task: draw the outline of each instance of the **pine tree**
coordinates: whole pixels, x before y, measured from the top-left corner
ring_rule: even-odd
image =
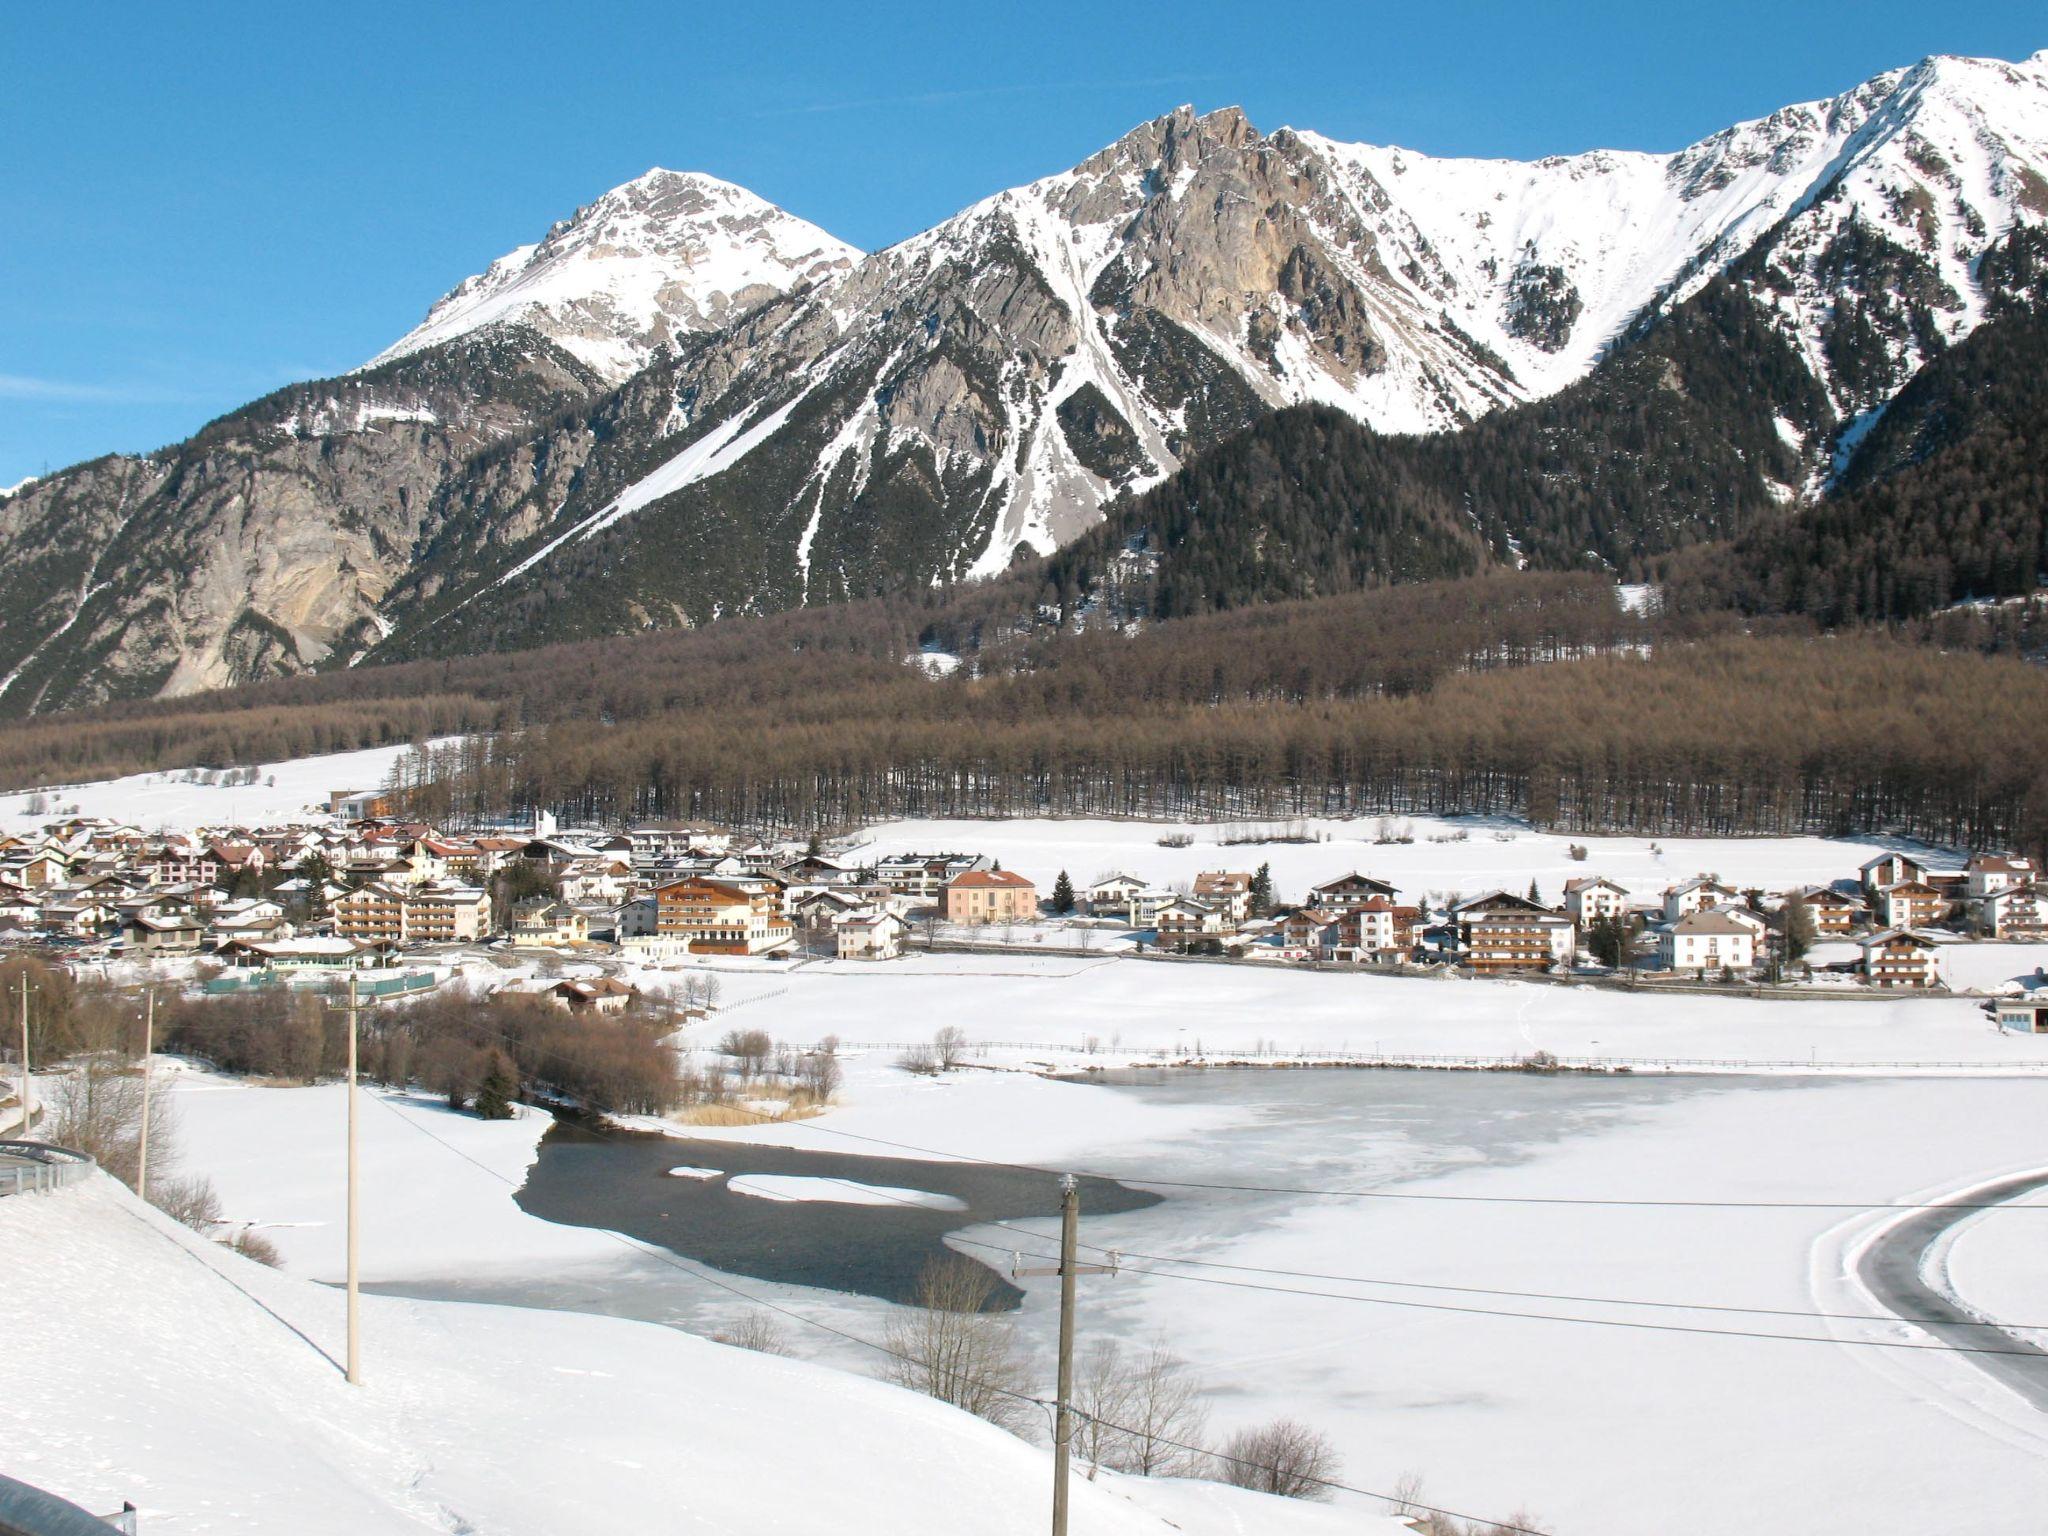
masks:
[[[1795,897],[1786,902],[1784,909],[1784,958],[1788,963],[1799,961],[1808,953],[1815,939],[1815,926],[1811,908],[1803,898]]]
[[[1255,916],[1269,915],[1275,905],[1273,886],[1269,863],[1262,861],[1252,880],[1249,895],[1250,909]]]
[[[513,1118],[518,1088],[517,1074],[503,1051],[494,1051],[478,1088],[474,1102],[474,1111],[479,1118],[487,1120],[503,1120]]]
[[[1540,904],[1541,900],[1537,879],[1532,878],[1528,893],[1528,900],[1532,903]]]
[[[1055,912],[1062,915],[1073,913],[1076,904],[1074,891],[1068,872],[1063,869],[1058,874],[1052,894],[1052,907]]]

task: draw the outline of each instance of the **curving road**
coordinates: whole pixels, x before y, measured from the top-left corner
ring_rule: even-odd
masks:
[[[1939,1204],[1917,1213],[1887,1230],[1867,1249],[1858,1264],[1858,1276],[1884,1309],[1913,1320],[1943,1343],[2017,1351],[2009,1354],[1975,1354],[1962,1357],[2016,1392],[2037,1409],[2048,1413],[2048,1351],[1990,1327],[1926,1281],[1923,1271],[1928,1250],[1952,1226],[1973,1214],[1975,1207],[2016,1198],[2048,1187],[2048,1174],[2033,1173],[1974,1189],[1955,1205]]]

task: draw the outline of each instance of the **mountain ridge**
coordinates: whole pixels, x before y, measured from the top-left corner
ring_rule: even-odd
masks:
[[[1526,413],[1602,367],[1630,338],[1676,325],[1711,284],[1724,345],[1792,358],[1809,382],[1782,377],[1764,495],[1787,507],[1817,498],[1898,390],[1995,307],[1982,256],[2009,229],[2048,223],[2048,50],[2019,63],[1938,57],[1726,129],[1670,155],[1600,150],[1530,162],[1440,159],[1283,128],[1262,136],[1239,109],[1157,116],[1066,171],[990,195],[936,226],[865,257],[716,178],[656,170],[603,196],[447,294],[422,325],[347,379],[297,387],[282,414],[260,401],[161,455],[78,466],[0,500],[0,543],[20,601],[0,626],[0,710],[19,712],[377,659],[500,647],[533,634],[619,632],[984,577],[1074,542],[1118,499],[1157,487],[1192,457],[1287,404],[1328,404],[1383,433],[1453,435],[1503,411]],[[1619,563],[1734,529],[1734,508],[1708,498],[1682,518],[1644,518],[1575,547],[1530,543],[1528,518],[1511,510],[1477,529],[1495,557]],[[723,207],[742,225],[699,287],[663,277]],[[1641,364],[1609,371],[1619,413],[1672,383]],[[1539,411],[1503,434],[1539,465],[1549,429]],[[766,250],[775,281],[729,283]],[[651,228],[674,215],[679,232],[663,257]],[[1755,444],[1748,420],[1720,438]]]

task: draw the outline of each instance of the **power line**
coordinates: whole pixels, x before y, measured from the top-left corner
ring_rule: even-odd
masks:
[[[1153,1268],[1131,1268],[1130,1273],[1241,1290],[1415,1310],[1702,1336],[1790,1342],[1805,1342],[1918,1351],[2040,1358],[2040,1350],[1902,1340],[1846,1339],[1830,1335],[1784,1333],[1753,1329],[1713,1328],[1695,1325],[1574,1316],[1355,1294],[1185,1274]],[[1433,1286],[1412,1282],[1379,1282],[1357,1277],[1321,1276],[1281,1270],[1259,1270],[1254,1267],[1217,1264],[1212,1267],[1355,1284],[1382,1284],[1474,1294],[1493,1294],[1587,1304],[1655,1307],[1748,1314],[1795,1316],[1827,1321],[1928,1326],[1941,1321],[1895,1315],[1887,1317],[1713,1305],[1691,1308],[1679,1303],[1643,1302],[1542,1293],[1499,1291],[1476,1287]],[[691,1266],[686,1267],[671,1252],[609,1232],[615,1238],[739,1297],[912,1364],[924,1364],[877,1343],[821,1323],[726,1284]],[[405,1122],[517,1191],[518,1185],[401,1114]],[[999,1254],[1027,1252],[949,1234],[951,1242]],[[856,1181],[835,1179],[848,1187],[879,1193],[898,1204],[915,1207],[913,1202]],[[1153,1263],[1194,1264],[1203,1263],[1155,1255],[1123,1254]],[[1001,1221],[986,1224],[1038,1240],[1040,1235]],[[1059,1255],[1030,1250],[1028,1257],[1056,1261]],[[1970,1326],[2009,1328],[2023,1326],[1973,1322]],[[1120,1252],[1092,1244],[1083,1244],[1096,1253]],[[593,1130],[598,1139],[614,1145],[617,1139]]]
[[[1777,1333],[1758,1330],[1721,1329],[1682,1324],[1585,1317],[1359,1295],[1351,1293],[1278,1286],[1134,1267],[1124,1272],[1191,1283],[1299,1297],[1345,1301],[1396,1308],[1601,1327],[1710,1336],[1940,1352],[2042,1358],[2042,1352],[2034,1349],[1928,1343],[1900,1340],[1846,1339],[1828,1335]],[[1012,1252],[997,1245],[955,1237],[955,1241],[996,1253]],[[1867,1317],[1850,1320],[1872,1323],[1911,1323],[1913,1319]],[[1033,1251],[1029,1256],[1043,1258],[1051,1256]]]
[[[1120,1258],[1276,1277],[1334,1283],[1581,1304],[1764,1316],[1780,1316],[1829,1321],[1875,1323],[1905,1323],[1917,1325],[2048,1331],[2048,1326],[1976,1320],[1916,1317],[1903,1314],[1870,1315],[1799,1309],[1640,1299],[1547,1292],[1301,1271],[1145,1253],[1124,1248],[1110,1249],[1084,1242],[1082,1246],[1099,1253],[1116,1253]],[[1043,1236],[999,1220],[984,1223],[1036,1239]]]
[[[1782,1316],[1832,1322],[1985,1328],[2008,1331],[2036,1326],[1969,1319],[1931,1319],[1902,1314],[1877,1316],[1799,1309],[1658,1301],[1324,1274],[1115,1250],[1123,1257],[1159,1263],[1333,1283],[1579,1304],[1761,1316]],[[1131,1184],[1318,1195],[1354,1194],[1373,1197],[1602,1205],[1697,1205],[1709,1207],[1904,1210],[2048,1210],[2002,1202],[1897,1203],[1873,1206],[1841,1206],[1820,1202],[1687,1202],[1582,1200],[1559,1197],[1452,1196],[1402,1192],[1296,1190],[1259,1186],[1198,1184],[1126,1174],[1085,1173],[1086,1177]],[[1263,1288],[1279,1293],[1493,1316],[1737,1337],[1938,1350],[1946,1352],[2034,1356],[2035,1350],[1867,1340],[1589,1318],[1572,1318],[1549,1314],[1353,1296],[1288,1287],[1257,1287],[1238,1281],[1240,1288]],[[787,1120],[739,1105],[725,1106],[766,1124],[784,1125],[979,1166],[1062,1177],[1060,1170],[936,1150],[816,1124],[808,1120]],[[563,1061],[564,1054],[514,1037],[508,1032],[482,1025],[481,1032]],[[921,1208],[874,1186],[828,1176],[829,1181],[877,1194],[902,1206]],[[1038,1240],[1041,1235],[999,1220],[977,1223]],[[1159,1278],[1198,1280],[1205,1278],[1152,1269],[1133,1271]],[[952,1241],[998,1253],[1020,1252],[955,1236]],[[617,1139],[586,1126],[586,1133],[615,1146]],[[1085,1241],[1081,1246],[1099,1254],[1113,1251]],[[1034,1252],[1032,1258],[1055,1257]]]
[[[2027,1211],[2048,1213],[2048,1205],[2029,1206],[2007,1201],[1903,1201],[1728,1200],[1532,1195],[1469,1194],[1389,1189],[1338,1189],[1183,1180],[1088,1169],[1061,1169],[928,1147],[822,1125],[806,1119],[786,1119],[738,1105],[722,1106],[765,1124],[789,1126],[810,1132],[950,1161],[1059,1178],[1067,1174],[1121,1184],[1218,1192],[1463,1204],[1542,1205],[1661,1209],[1908,1211]],[[572,1060],[568,1055],[488,1025],[471,1024],[476,1031],[559,1061]]]
[[[925,1366],[930,1363],[804,1314],[733,1285],[663,1249],[607,1229],[596,1229],[628,1248],[647,1255],[756,1307],[772,1311],[799,1323],[911,1365]],[[1482,1521],[1494,1531],[1514,1536],[1548,1536],[1546,1533],[1328,1479],[1301,1473],[1288,1473],[1301,1481],[1378,1501],[1398,1509],[1407,1509],[1468,1521]],[[1147,1438],[1159,1444],[1262,1471],[1279,1473],[1282,1469],[1219,1451],[1172,1440],[1147,1431],[1124,1426],[1070,1407],[1071,1412],[1114,1432]],[[515,1192],[518,1187],[511,1179],[404,1114],[379,1095],[371,1095],[397,1118]],[[975,1378],[975,1385],[1008,1398],[1044,1409],[1052,1406],[1048,1400]]]
[[[902,1142],[817,1124],[810,1120],[788,1120],[737,1105],[724,1106],[768,1124],[782,1125],[939,1159],[1058,1178],[1071,1171],[1075,1176],[1129,1185],[1210,1191],[1425,1202],[1612,1207],[1785,1210],[1916,1211],[1946,1210],[1963,1211],[2008,1210],[2048,1212],[2048,1206],[2026,1206],[2005,1202],[1934,1201],[1930,1202],[1784,1201],[1494,1195],[1375,1189],[1333,1189],[1178,1180],[1129,1172],[1117,1173],[1082,1168],[1070,1170],[990,1158]]]

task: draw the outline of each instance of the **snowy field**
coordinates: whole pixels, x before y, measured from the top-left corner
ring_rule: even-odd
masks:
[[[482,1536],[561,1536],[683,1528],[713,1536],[815,1536],[821,1532],[886,1531],[901,1536],[1033,1536],[1044,1529],[1050,1476],[1047,1453],[953,1409],[852,1375],[708,1343],[669,1329],[596,1317],[365,1297],[364,1386],[349,1388],[336,1367],[343,1341],[341,1296],[235,1257],[183,1230],[103,1178],[52,1195],[0,1200],[0,1309],[9,1319],[0,1382],[8,1407],[6,1471],[101,1512],[134,1501],[142,1531],[374,1536],[460,1531]],[[1231,1493],[1160,1485],[1161,1513],[1146,1508],[1152,1486],[1136,1479],[1074,1487],[1076,1536],[1229,1536],[1254,1529],[1282,1536],[1395,1536],[1393,1522]]]
[[[1395,817],[1287,822],[1176,824],[1088,820],[923,820],[883,823],[862,834],[853,856],[862,859],[900,852],[986,852],[1048,892],[1061,869],[1080,891],[1100,876],[1121,872],[1158,885],[1191,884],[1197,872],[1219,869],[1251,871],[1268,861],[1281,899],[1298,901],[1311,886],[1356,870],[1390,881],[1410,900],[1430,893],[1526,892],[1533,879],[1546,901],[1559,902],[1565,879],[1604,874],[1644,901],[1697,874],[1710,873],[1740,890],[1756,886],[1775,892],[1800,883],[1826,883],[1854,875],[1863,863],[1883,852],[1905,851],[1937,870],[1961,868],[1963,856],[1903,840],[1794,838],[1681,839],[1548,834],[1506,819]],[[1284,825],[1328,841],[1229,845],[1224,839]],[[1158,838],[1183,832],[1194,839],[1188,848],[1161,847]],[[1412,842],[1380,843],[1380,836],[1412,836]],[[1570,856],[1574,843],[1588,850],[1583,862]]]
[[[253,784],[219,785],[197,782],[195,769],[137,774],[117,779],[0,795],[0,828],[12,830],[38,826],[56,815],[56,807],[133,824],[147,831],[189,830],[199,826],[281,824],[324,817],[332,790],[365,791],[381,788],[393,762],[410,747],[388,746],[368,750],[296,759],[257,767],[257,780]],[[50,807],[39,814],[28,809],[38,796]]]
[[[1085,1283],[1083,1329],[1140,1344],[1163,1337],[1200,1369],[1220,1432],[1287,1411],[1331,1433],[1344,1453],[1347,1481],[1382,1490],[1417,1472],[1440,1503],[1497,1515],[1528,1506],[1569,1536],[1705,1536],[1730,1530],[2031,1532],[2048,1489],[2048,1424],[1960,1356],[1877,1347],[1924,1337],[1892,1321],[1851,1322],[1799,1314],[1873,1315],[1846,1276],[1875,1204],[1928,1197],[2041,1162],[2036,1084],[1986,1079],[1589,1078],[1365,1073],[1174,1074],[1161,1086],[1112,1089],[976,1070],[925,1080],[856,1056],[842,1109],[816,1120],[697,1135],[844,1153],[897,1151],[840,1133],[948,1153],[1157,1178],[1309,1189],[1382,1188],[1461,1197],[1447,1203],[1168,1189],[1161,1207],[1083,1222],[1083,1241],[1125,1252],[1123,1272]],[[516,1210],[507,1187],[379,1108],[364,1122],[373,1166],[365,1272],[504,1281],[524,1264],[552,1304],[612,1311],[602,1291],[609,1262],[621,1285],[667,1287],[674,1321],[704,1331],[730,1321],[738,1304],[682,1274],[637,1262],[604,1234],[551,1226]],[[192,1167],[219,1180],[232,1215],[264,1223],[295,1274],[338,1274],[338,1109],[330,1089],[194,1091],[181,1099]],[[1984,1263],[1954,1261],[1986,1298],[2038,1294],[2048,1208],[1983,1217]],[[887,1304],[748,1281],[741,1285],[835,1327],[877,1337]],[[509,1169],[531,1152],[532,1124],[486,1125],[441,1117],[462,1152]],[[1820,1202],[1820,1208],[1753,1209],[1491,1203],[1471,1198]],[[1041,1363],[1050,1357],[1056,1282],[1030,1279],[1020,1321]],[[859,1348],[795,1327],[798,1352],[854,1372],[873,1368]],[[964,1232],[963,1238],[1044,1253],[1050,1221]],[[579,1297],[559,1299],[564,1270],[583,1275]],[[1713,1332],[1599,1326],[1607,1320]]]
[[[2014,1326],[2022,1338],[2048,1348],[2048,1192],[2038,1192],[2011,1202],[2028,1213],[2020,1216],[2001,1210],[1983,1212],[1959,1224],[1940,1255],[1944,1288],[1967,1309],[1982,1317]]]
[[[775,973],[736,971],[720,974],[724,1002],[707,1038],[729,1027],[763,1028],[778,1039],[807,1045],[831,1033],[850,1045],[889,1047],[925,1039],[949,1024],[986,1049],[981,1064],[1103,1067],[1171,1056],[1219,1060],[1264,1055],[1442,1056],[1513,1062],[1543,1050],[1569,1062],[1612,1061],[1773,1070],[1939,1068],[2024,1072],[2048,1070],[2048,1038],[1998,1030],[1976,1001],[1939,997],[1859,997],[1769,1000],[1706,994],[1654,994],[1501,979],[1390,976],[1229,962],[1198,963],[1111,957],[938,954],[885,963],[822,961]],[[2040,946],[1975,946],[2005,964],[2032,969]],[[646,985],[673,984],[673,972],[634,973]]]

